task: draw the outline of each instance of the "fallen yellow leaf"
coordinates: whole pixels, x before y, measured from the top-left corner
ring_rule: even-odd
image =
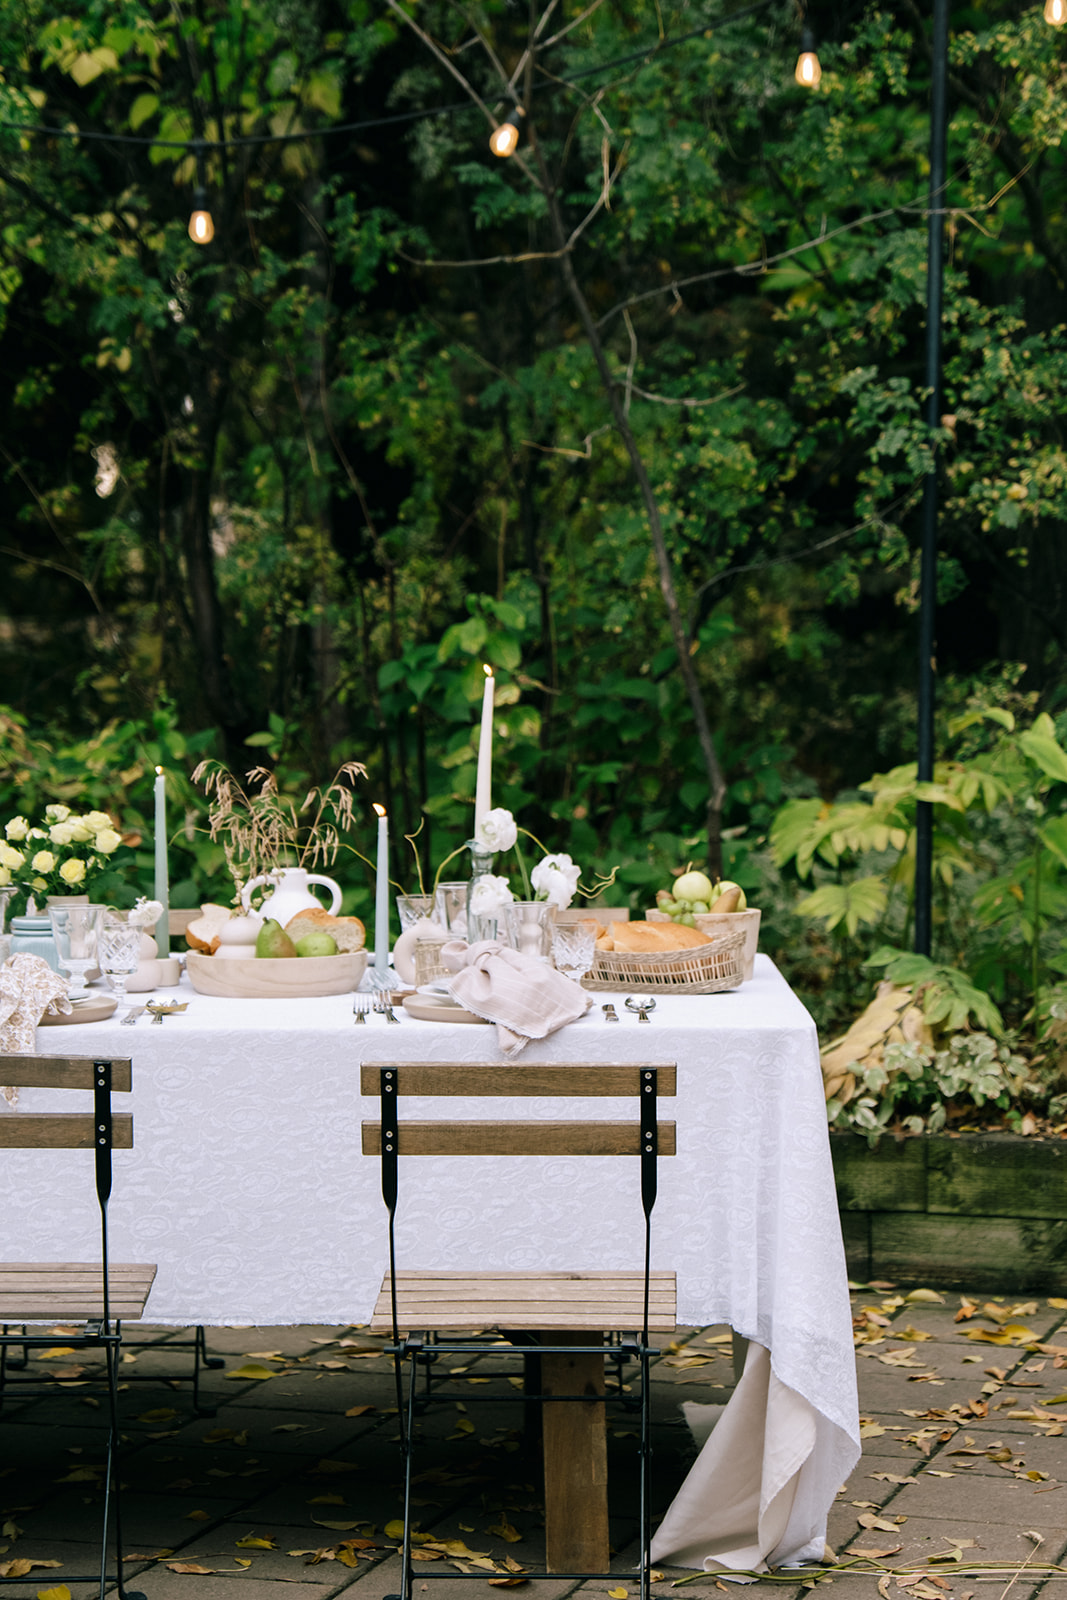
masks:
[[[240,1367],[225,1373],[226,1378],[232,1380],[264,1380],[276,1377],[277,1373],[259,1363],[253,1362],[247,1362]]]
[[[488,1533],[498,1536],[509,1542],[520,1542],[523,1536],[509,1523],[506,1514],[502,1512],[498,1523],[487,1528]]]
[[[66,1585],[58,1585],[51,1588],[41,1590],[37,1592],[37,1600],[72,1600],[71,1592]]]
[[[278,1547],[273,1537],[263,1537],[253,1534],[249,1534],[235,1541],[235,1547],[240,1548],[251,1548],[271,1550]]]
[[[628,1589],[621,1587],[609,1589],[607,1592],[611,1600],[628,1600]]]

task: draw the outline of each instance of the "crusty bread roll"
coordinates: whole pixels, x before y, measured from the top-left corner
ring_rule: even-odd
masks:
[[[340,953],[362,950],[365,943],[365,929],[361,920],[353,916],[337,917],[320,907],[306,909],[296,914],[285,926],[285,931],[294,944],[300,939],[313,932],[326,932],[333,937]]]
[[[221,926],[228,922],[234,914],[231,907],[209,903],[201,906],[199,917],[190,922],[185,931],[186,942],[192,949],[212,956],[217,950],[220,942],[219,935]]]
[[[613,928],[614,950],[635,953],[652,953],[698,947],[708,943],[708,936],[700,930],[680,924],[665,922],[632,921],[618,924]]]

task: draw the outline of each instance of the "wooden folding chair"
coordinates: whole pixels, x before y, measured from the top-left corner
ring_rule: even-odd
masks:
[[[650,1270],[651,1215],[656,1195],[658,1157],[675,1154],[675,1123],[657,1121],[658,1098],[676,1094],[676,1064],[519,1064],[423,1062],[390,1066],[362,1063],[361,1092],[381,1099],[381,1121],[363,1123],[362,1152],[380,1156],[383,1196],[389,1215],[389,1265],[372,1319],[372,1331],[391,1331],[405,1472],[401,1597],[412,1600],[411,1487],[418,1364],[437,1354],[530,1355],[525,1336],[533,1332],[541,1361],[540,1395],[542,1406],[546,1507],[546,1573],[523,1576],[610,1577],[609,1565],[604,1372],[605,1355],[637,1360],[640,1373],[640,1583],[642,1600],[648,1597],[650,1522],[649,1332],[672,1332],[676,1324],[676,1275]],[[395,1250],[399,1155],[638,1156],[644,1228],[643,1268],[628,1272],[397,1272]],[[469,1121],[399,1120],[401,1096],[493,1098],[538,1097],[633,1097],[637,1120]],[[521,1329],[525,1340],[508,1350],[487,1329],[498,1329],[514,1340]],[[465,1339],[428,1339],[434,1329]]]
[[[0,1081],[15,1086],[92,1092],[92,1112],[17,1112],[0,1116],[0,1148],[44,1151],[93,1149],[95,1156],[95,1185],[101,1232],[100,1260],[93,1263],[0,1263],[0,1403],[7,1386],[33,1381],[9,1376],[8,1351],[20,1349],[24,1361],[31,1350],[56,1345],[55,1331],[33,1330],[30,1324],[57,1321],[82,1323],[81,1332],[62,1331],[63,1344],[77,1350],[101,1349],[104,1353],[108,1398],[108,1427],[99,1573],[64,1575],[64,1583],[98,1582],[102,1600],[109,1580],[115,1582],[121,1600],[144,1600],[124,1588],[118,1463],[117,1370],[120,1358],[122,1321],[140,1319],[156,1272],[156,1266],[110,1264],[108,1242],[108,1205],[112,1184],[112,1150],[133,1148],[132,1115],[112,1113],[111,1092],[130,1092],[132,1081],[131,1060],[103,1060],[15,1055],[0,1057]],[[108,1543],[113,1520],[115,1558],[112,1579],[108,1578]],[[0,1578],[0,1583],[39,1587],[39,1578]]]

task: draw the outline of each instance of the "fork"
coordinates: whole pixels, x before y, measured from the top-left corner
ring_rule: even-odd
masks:
[[[374,1005],[374,1011],[384,1015],[389,1023],[399,1023],[400,1019],[393,1010],[392,1003],[393,996],[391,990],[385,990],[375,996]]]
[[[371,996],[357,993],[354,997],[353,1008],[354,1023],[365,1025],[367,1012],[371,1009]]]

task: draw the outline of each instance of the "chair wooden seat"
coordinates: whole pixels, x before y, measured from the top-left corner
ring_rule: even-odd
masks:
[[[397,1273],[397,1314],[401,1329],[444,1329],[460,1333],[475,1332],[488,1327],[603,1332],[620,1329],[641,1330],[644,1313],[644,1277],[642,1272],[541,1272],[470,1273],[427,1271]],[[676,1275],[672,1272],[651,1272],[647,1327],[650,1331],[673,1332],[676,1327]],[[373,1333],[391,1332],[392,1324],[390,1278],[385,1275],[369,1327]]]
[[[99,1320],[104,1314],[100,1264],[71,1263],[0,1263],[0,1323],[7,1324],[51,1320]],[[140,1320],[156,1274],[156,1265],[109,1263],[109,1311],[119,1321]]]

